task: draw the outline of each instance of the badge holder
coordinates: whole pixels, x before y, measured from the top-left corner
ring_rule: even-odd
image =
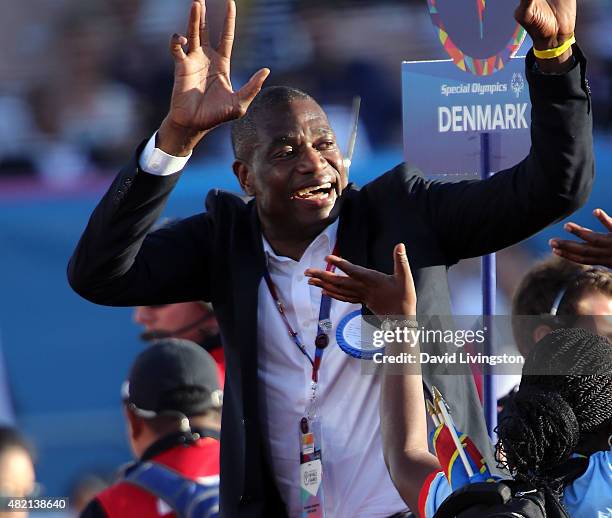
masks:
[[[306,417],[301,418],[299,429],[300,447],[300,490],[302,513],[302,518],[325,518],[324,508],[323,475],[321,444],[321,424],[315,409],[317,383],[313,381],[311,398]]]
[[[324,500],[322,478],[323,475],[320,442],[320,423],[318,419],[310,420],[305,417],[301,419],[300,428],[300,488],[302,512],[302,518],[324,518]]]

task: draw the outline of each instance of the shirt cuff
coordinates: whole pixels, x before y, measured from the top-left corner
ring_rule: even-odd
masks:
[[[182,170],[186,165],[192,153],[185,157],[177,157],[166,153],[155,146],[157,131],[149,140],[139,158],[139,166],[141,170],[147,173],[160,176],[166,176],[174,174]]]

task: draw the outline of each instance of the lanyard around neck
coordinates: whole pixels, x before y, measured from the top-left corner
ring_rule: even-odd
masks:
[[[290,337],[301,352],[309,361],[312,366],[312,379],[313,383],[318,383],[318,375],[324,350],[329,343],[329,333],[332,327],[330,319],[331,299],[329,295],[322,294],[319,311],[319,316],[317,326],[317,334],[315,340],[315,354],[314,359],[309,355],[297,332],[292,327],[286,315],[284,306],[281,300],[276,287],[270,275],[269,271],[266,266],[264,276],[267,286]],[[335,266],[327,262],[326,271],[331,272],[335,272]],[[337,256],[337,243],[333,250],[332,254]]]

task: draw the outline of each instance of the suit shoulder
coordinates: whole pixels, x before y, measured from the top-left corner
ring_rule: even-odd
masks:
[[[383,191],[387,197],[392,190],[398,189],[405,194],[412,194],[426,187],[427,181],[423,173],[416,167],[410,164],[402,163],[392,169],[386,172],[366,185],[363,189],[374,195]]]
[[[205,201],[206,212],[214,215],[220,213],[231,213],[238,214],[246,211],[252,199],[249,197],[234,192],[217,189],[213,189],[208,192]]]

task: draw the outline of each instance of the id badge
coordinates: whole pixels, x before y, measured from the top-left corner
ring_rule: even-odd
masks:
[[[322,479],[323,475],[320,442],[321,435],[320,430],[320,423],[317,419],[313,421],[303,417],[300,423],[300,495],[301,493],[302,518],[324,518],[324,503]]]

